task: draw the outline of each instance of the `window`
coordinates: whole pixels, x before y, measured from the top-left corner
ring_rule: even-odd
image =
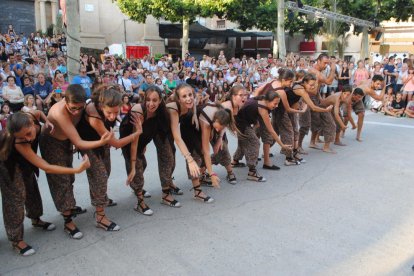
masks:
[[[225,25],[226,21],[224,20],[217,20],[217,29],[222,29],[226,28],[226,23]]]

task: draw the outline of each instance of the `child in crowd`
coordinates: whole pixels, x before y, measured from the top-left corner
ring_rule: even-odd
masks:
[[[405,111],[403,115],[404,116],[408,117],[409,118],[414,118],[414,99],[413,99],[407,103]]]
[[[34,96],[31,94],[27,94],[24,98],[24,105],[22,109],[23,112],[28,112],[33,110],[37,110],[37,108],[35,104]]]
[[[404,112],[405,107],[405,103],[402,100],[402,95],[401,93],[397,93],[395,99],[391,100],[389,100],[389,104],[387,105],[385,109],[385,113],[386,115],[390,115],[396,117],[401,117]]]
[[[10,107],[8,103],[4,103],[1,107],[0,116],[0,122],[2,129],[5,129],[6,127],[8,117],[12,114]]]

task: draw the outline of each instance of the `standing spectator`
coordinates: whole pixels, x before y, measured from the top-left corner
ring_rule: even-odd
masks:
[[[414,91],[414,69],[413,67],[409,67],[411,68],[408,68],[408,73],[406,77],[404,78],[403,79],[404,86],[403,89],[403,100],[405,103],[405,101],[409,102],[413,99],[412,98]]]
[[[80,84],[84,89],[86,93],[87,98],[89,99],[91,95],[91,88],[92,82],[90,78],[86,75],[86,68],[85,66],[81,66],[80,70],[80,74],[74,77],[72,81],[72,84]]]
[[[350,74],[347,62],[343,62],[343,64],[338,77],[338,85],[339,91],[342,91],[342,88],[349,85],[350,77],[351,79]]]
[[[12,112],[8,103],[4,103],[1,107],[0,116],[0,120],[1,128],[4,129],[6,128],[7,122],[8,117],[12,114]]]
[[[404,84],[403,79],[407,78],[408,76],[408,65],[409,64],[406,63],[402,64],[401,68],[398,74],[396,81],[396,92],[402,92],[402,89]]]
[[[368,80],[370,76],[368,70],[365,68],[364,63],[361,59],[357,64],[358,66],[354,73],[354,86],[360,86],[364,81]]]
[[[42,73],[39,73],[37,77],[38,81],[35,85],[34,88],[35,89],[36,105],[38,110],[43,111],[45,107],[46,109],[47,107],[47,101],[51,92],[53,91],[53,87],[52,87],[51,83],[46,80],[46,76]]]
[[[396,78],[398,77],[398,73],[394,63],[395,61],[395,60],[394,56],[390,56],[392,57],[389,57],[388,62],[384,67],[384,72],[386,84],[388,87],[388,85],[393,87],[394,92],[396,92]]]

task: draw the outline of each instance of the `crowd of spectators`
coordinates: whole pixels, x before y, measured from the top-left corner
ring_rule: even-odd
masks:
[[[81,53],[80,60],[81,65],[79,74],[71,82],[81,84],[89,97],[94,87],[102,83],[118,84],[125,95],[122,111],[125,115],[133,104],[141,101],[145,90],[151,85],[157,85],[163,92],[167,101],[179,84],[185,82],[194,87],[200,105],[210,101],[221,101],[233,85],[242,84],[250,94],[257,87],[277,77],[279,68],[285,67],[295,71],[306,71],[315,61],[310,57],[291,54],[284,60],[275,58],[270,54],[263,57],[259,54],[255,57],[226,57],[222,50],[216,58],[204,55],[199,60],[187,53],[185,60],[174,59],[169,55],[164,55],[157,60],[152,56],[148,55],[138,58],[131,56],[128,60],[110,54],[107,47],[100,56],[90,56]],[[64,33],[52,37],[38,33],[32,33],[27,36],[23,33],[17,34],[10,24],[6,33],[0,35],[0,101],[1,107],[0,118],[3,128],[7,117],[12,112],[29,108],[47,111],[50,106],[63,99],[68,83],[66,60],[66,38]],[[370,63],[370,59],[357,61],[353,59],[347,60],[335,59],[337,66],[334,80],[332,84],[320,88],[321,96],[325,97],[347,85],[356,87],[376,75],[383,75],[387,86],[387,94],[385,100],[381,102],[366,100],[372,111],[397,117],[406,116],[414,119],[414,103],[413,99],[414,85],[414,54],[404,60],[387,55],[381,62]],[[324,73],[329,74],[329,65]]]

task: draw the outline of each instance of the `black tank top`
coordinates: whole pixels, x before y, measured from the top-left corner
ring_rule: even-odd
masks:
[[[193,117],[193,111],[189,110],[186,114],[181,115],[180,107],[177,103],[177,109],[170,107],[167,108],[174,110],[179,114],[179,118],[180,128],[181,137],[190,153],[195,150],[202,157],[201,140],[201,133],[200,129],[197,129],[195,124],[192,123]],[[197,106],[197,111],[199,108]]]
[[[99,117],[91,116],[86,112],[86,108],[85,108],[81,116],[81,118],[79,122],[76,127],[80,137],[84,140],[87,141],[97,141],[101,139],[101,137],[98,133],[90,124],[87,120],[87,117],[95,118],[100,120],[103,121],[105,127],[108,131],[115,126],[116,121],[112,122],[109,121],[105,119],[105,117],[103,113],[100,109],[96,108]],[[104,146],[102,146],[91,150],[95,152],[99,155],[103,155],[104,153]],[[88,103],[91,104],[95,104],[92,102]]]
[[[214,123],[204,110],[207,106],[213,107],[217,107],[213,104],[210,104],[208,103],[201,108],[200,107],[198,114],[198,118],[199,118],[201,114],[208,122],[212,130],[212,134],[211,141],[214,143],[218,140],[219,136],[220,133],[219,133],[214,129],[213,124]],[[227,140],[226,133],[225,132],[222,138],[224,142],[225,141]],[[230,115],[231,113],[231,111],[227,111],[229,112]]]
[[[31,173],[35,173],[36,176],[39,176],[39,168],[33,165],[20,154],[16,149],[14,145],[19,144],[30,144],[33,151],[37,154],[39,140],[41,125],[35,116],[31,113],[25,113],[32,116],[33,121],[36,126],[38,126],[35,139],[31,141],[16,142],[13,138],[13,146],[10,154],[5,164],[9,172],[9,174],[13,181],[16,163],[21,167],[22,173],[26,176],[30,176]]]
[[[87,117],[95,118],[100,120],[103,121],[105,127],[109,132],[112,127],[114,127],[116,122],[111,122],[105,119],[103,112],[97,108],[96,109],[98,113],[99,117],[89,115],[86,111],[86,108],[85,108],[82,115],[80,120],[76,127],[77,130],[81,138],[86,141],[97,141],[101,139],[101,137],[98,133],[89,123],[87,119]],[[88,103],[91,104],[95,104],[92,102]]]
[[[152,117],[150,118],[146,118],[147,114],[145,104],[140,103],[143,113],[139,112],[130,110],[128,114],[124,118],[121,123],[119,130],[120,134],[120,138],[123,138],[133,133],[133,126],[131,122],[131,114],[134,112],[139,114],[144,117],[144,121],[142,124],[142,133],[139,138],[138,143],[137,155],[142,156],[145,148],[155,137],[159,130],[159,123],[157,116]],[[122,151],[125,156],[130,156],[131,143],[122,148]]]
[[[254,99],[249,99],[243,106],[239,111],[236,117],[236,124],[238,128],[241,132],[245,131],[246,127],[256,124],[258,122],[262,123],[262,119],[259,113],[258,107],[259,108],[263,108],[267,110],[270,114],[270,110],[265,106],[258,103],[258,100]]]

